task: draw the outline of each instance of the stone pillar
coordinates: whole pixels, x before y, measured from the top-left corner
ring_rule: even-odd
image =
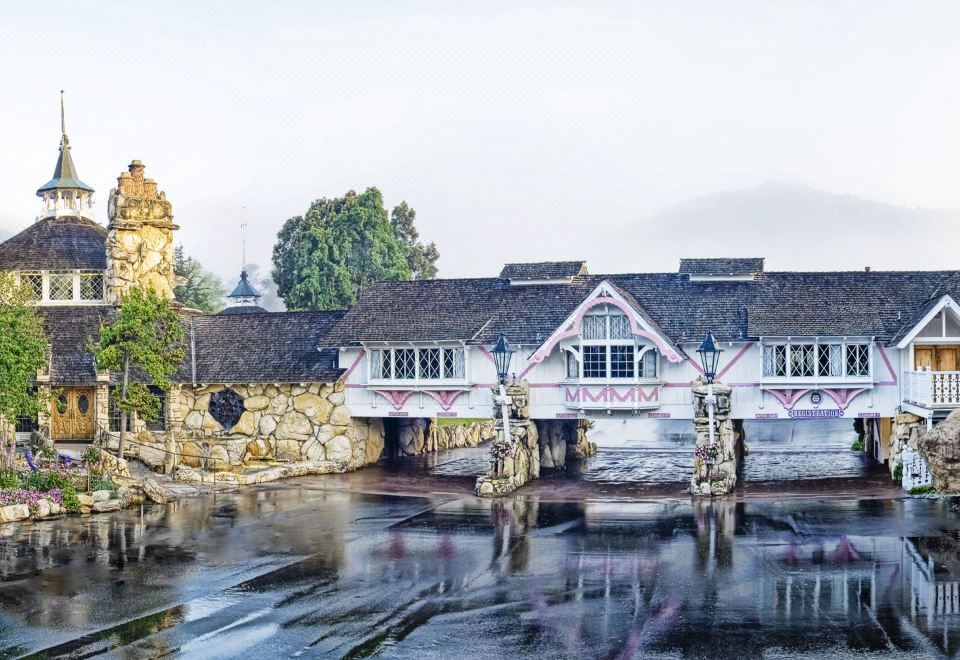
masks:
[[[567,460],[579,460],[595,455],[597,450],[596,443],[590,442],[586,436],[593,423],[585,419],[576,419],[572,420],[535,420],[540,439],[540,462],[542,468],[564,468]]]
[[[737,471],[742,451],[742,424],[729,418],[731,403],[731,387],[718,383],[714,383],[713,390],[716,401],[714,408],[714,445],[710,444],[710,433],[708,407],[705,400],[708,394],[708,385],[700,378],[692,382],[694,409],[694,424],[696,431],[696,451],[694,459],[694,472],[690,487],[692,495],[707,496],[715,496],[728,494],[734,490],[737,480]]]
[[[487,474],[478,478],[476,484],[476,491],[478,495],[490,497],[509,493],[518,488],[531,479],[539,478],[540,468],[540,457],[539,436],[537,425],[529,417],[529,385],[525,382],[511,384],[506,388],[506,392],[511,401],[508,407],[510,437],[505,438],[501,406],[494,406],[494,421],[497,438],[491,447],[492,467]],[[494,397],[499,397],[499,386],[492,388]],[[501,453],[499,458],[495,452]]]
[[[902,454],[905,449],[918,450],[918,440],[921,435],[926,432],[926,419],[908,412],[898,412],[893,421],[891,431],[892,438],[890,455],[888,463],[888,467],[892,477],[897,465],[902,465]]]
[[[101,429],[105,431],[109,431],[109,386],[106,384],[98,384],[95,389],[95,395],[94,424],[97,431]]]
[[[50,385],[41,385],[37,388],[40,399],[41,409],[38,416],[38,431],[47,438],[51,438],[51,430],[50,426],[51,422],[52,406],[52,391]]]
[[[174,299],[174,231],[179,228],[173,223],[172,206],[162,191],[158,193],[156,182],[144,177],[144,165],[135,159],[118,179],[118,186],[110,192],[108,207],[109,222],[106,249],[107,264],[106,289],[108,302],[116,303],[129,288],[136,286],[151,289],[169,300]]]

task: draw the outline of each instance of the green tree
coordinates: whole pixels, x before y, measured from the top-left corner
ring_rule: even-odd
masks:
[[[18,285],[13,273],[0,273],[0,384],[0,433],[2,437],[4,458],[8,458],[8,424],[12,423],[20,416],[36,417],[44,408],[45,403],[33,386],[38,370],[46,366],[48,340],[37,307],[28,304],[29,294],[26,288]]]
[[[288,310],[310,310],[341,309],[353,305],[365,289],[377,280],[405,280],[411,277],[404,244],[397,238],[389,221],[380,191],[372,186],[360,194],[350,191],[340,198],[323,198],[312,203],[306,214],[288,219],[280,230],[273,252],[273,278]]]
[[[419,241],[419,233],[415,227],[416,211],[403,200],[399,205],[395,206],[391,214],[391,225],[395,235],[405,248],[408,267],[411,273],[412,279],[433,279],[437,273],[436,261],[439,257],[439,253],[434,242],[424,243]]]
[[[213,314],[223,308],[223,299],[227,292],[222,281],[217,275],[205,270],[198,260],[185,254],[184,247],[180,245],[175,248],[174,255],[174,272],[178,283],[174,288],[174,293],[178,301],[189,307]]]
[[[184,349],[182,345],[183,331],[180,321],[167,300],[152,290],[136,287],[131,289],[122,297],[116,321],[108,325],[101,324],[99,341],[91,346],[98,367],[122,374],[120,397],[117,401],[121,416],[118,456],[123,458],[126,432],[130,413],[135,413],[146,422],[156,419],[160,412],[160,401],[147,389],[150,384],[167,391],[170,386],[169,379],[183,359]],[[139,382],[131,382],[131,374],[134,370],[140,378]]]

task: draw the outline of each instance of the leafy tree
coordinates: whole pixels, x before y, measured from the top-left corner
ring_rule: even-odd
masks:
[[[170,389],[169,376],[175,372],[183,357],[183,329],[177,316],[167,300],[152,290],[134,287],[122,297],[117,319],[109,325],[101,324],[99,341],[91,346],[98,368],[122,373],[122,383],[120,396],[117,402],[121,415],[121,420],[118,456],[123,457],[126,431],[130,413],[136,413],[142,420],[150,421],[157,418],[160,412],[160,401],[147,388],[151,384],[163,390]],[[131,374],[133,370],[147,382],[131,382]]]
[[[312,203],[306,214],[288,219],[280,230],[273,252],[273,278],[288,310],[308,310],[341,309],[353,305],[364,289],[377,280],[403,280],[411,278],[406,246],[396,236],[388,218],[380,191],[372,186],[360,194],[350,191],[340,198],[323,198]]]
[[[439,257],[439,253],[434,242],[423,243],[418,240],[419,234],[415,226],[416,211],[409,206],[406,201],[402,201],[399,205],[395,206],[391,214],[391,224],[395,235],[405,247],[408,267],[411,273],[412,279],[433,279],[437,273],[436,261]]]
[[[0,273],[0,384],[0,418],[3,422],[0,426],[5,455],[7,448],[7,426],[21,416],[36,417],[44,408],[44,402],[32,386],[37,376],[37,371],[46,365],[48,340],[37,307],[28,304],[29,294],[26,288],[18,285],[13,273]]]
[[[180,245],[175,248],[174,255],[174,273],[179,283],[173,288],[177,300],[189,307],[210,313],[216,312],[223,308],[223,299],[227,292],[222,281],[217,275],[205,270],[198,260],[185,254],[184,247]]]

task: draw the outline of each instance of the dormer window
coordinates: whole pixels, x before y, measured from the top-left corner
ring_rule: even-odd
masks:
[[[80,300],[89,301],[102,300],[104,296],[104,277],[102,272],[96,271],[81,271],[79,275]]]
[[[32,301],[40,301],[43,297],[43,275],[39,272],[27,272],[21,274],[21,282],[25,287]]]
[[[73,273],[69,272],[58,272],[54,271],[49,273],[49,299],[52,301],[68,301],[73,299]]]
[[[639,345],[634,337],[629,318],[618,309],[602,307],[583,317],[578,345],[574,344],[567,348],[566,373],[568,379],[605,380],[620,380],[656,377],[657,351],[648,345]]]

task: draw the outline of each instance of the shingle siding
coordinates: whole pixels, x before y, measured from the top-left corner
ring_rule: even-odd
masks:
[[[693,275],[741,276],[764,272],[764,258],[688,258],[680,260],[679,273]]]
[[[106,270],[106,251],[105,247],[107,232],[102,226],[91,220],[80,218],[48,218],[37,222],[0,245],[0,270],[5,271],[50,269],[79,269]]]
[[[519,263],[506,264],[499,275],[500,279],[530,280],[551,279],[570,278],[585,273],[586,261],[560,261],[554,262]]]

